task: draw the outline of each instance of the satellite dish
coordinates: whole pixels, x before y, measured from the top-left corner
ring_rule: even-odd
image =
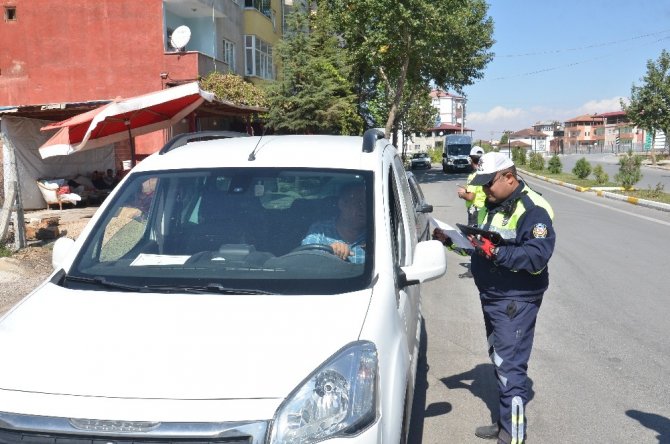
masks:
[[[181,25],[174,30],[170,38],[170,43],[173,48],[178,51],[183,51],[189,41],[191,36],[191,32],[188,26],[184,25]]]

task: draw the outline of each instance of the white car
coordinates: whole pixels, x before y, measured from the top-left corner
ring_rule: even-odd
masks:
[[[361,137],[329,136],[285,136],[245,137],[174,144],[139,163],[105,201],[76,242],[62,237],[53,247],[54,274],[0,320],[0,442],[78,443],[83,442],[120,443],[397,443],[406,441],[413,396],[422,319],[420,283],[443,276],[446,268],[445,251],[437,240],[418,241],[412,199],[403,165],[394,147],[373,129]],[[364,194],[366,222],[358,256],[341,259],[326,245],[301,243],[313,222],[337,218],[339,190],[353,184]]]

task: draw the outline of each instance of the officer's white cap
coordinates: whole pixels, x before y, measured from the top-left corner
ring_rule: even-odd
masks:
[[[471,150],[469,155],[472,156],[481,156],[484,154],[484,150],[479,146],[473,146]]]
[[[513,161],[506,155],[499,152],[490,152],[485,154],[480,158],[477,171],[475,176],[470,183],[472,185],[484,185],[494,179],[497,172],[502,171],[514,166]]]

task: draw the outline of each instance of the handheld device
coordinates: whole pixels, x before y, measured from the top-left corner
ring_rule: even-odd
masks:
[[[503,239],[500,233],[482,229],[472,226],[456,223],[457,226],[461,232],[465,235],[471,235],[485,237],[489,239],[492,243],[496,245],[500,245],[505,244],[506,241]]]

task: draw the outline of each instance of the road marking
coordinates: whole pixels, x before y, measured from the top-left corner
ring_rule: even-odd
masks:
[[[545,189],[567,197],[582,201],[586,203],[615,211],[635,217],[643,219],[652,222],[658,223],[663,225],[670,226],[670,222],[668,222],[650,217],[638,214],[617,208],[604,204],[596,202],[576,196],[571,193],[567,193],[557,190],[553,187],[546,186],[540,183],[537,183],[533,186],[538,186]]]

